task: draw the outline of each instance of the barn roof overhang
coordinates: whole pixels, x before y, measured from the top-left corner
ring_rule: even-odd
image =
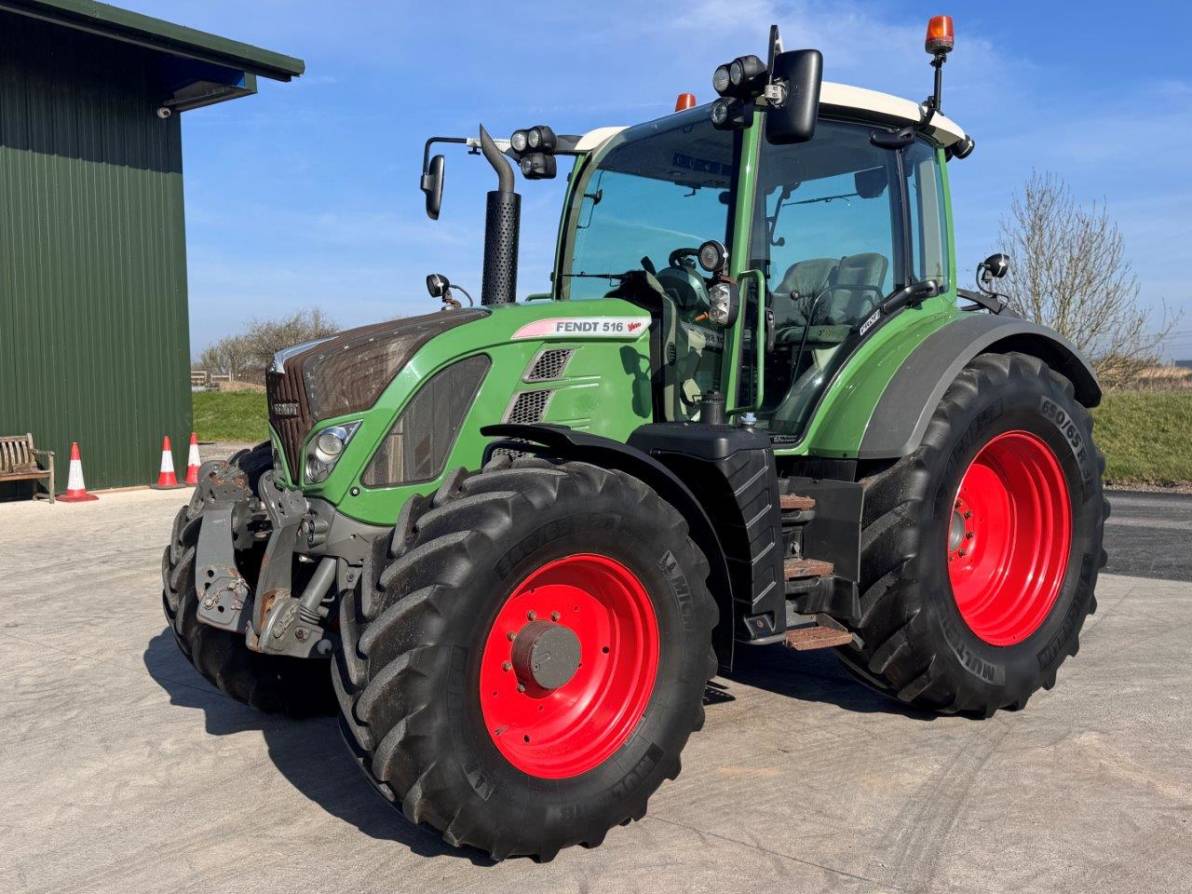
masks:
[[[0,0],[0,10],[32,17],[63,27],[86,32],[152,51],[157,56],[164,95],[161,104],[175,111],[183,111],[255,93],[258,76],[286,82],[304,73],[306,64],[299,59],[251,45],[91,0]]]

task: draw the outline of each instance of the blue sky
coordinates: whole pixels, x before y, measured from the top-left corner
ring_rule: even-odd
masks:
[[[919,99],[928,92],[931,72],[921,42],[927,17],[945,11],[956,19],[957,47],[946,68],[944,106],[978,141],[974,155],[951,166],[962,276],[998,245],[998,225],[1011,196],[1033,169],[1060,173],[1082,201],[1104,201],[1121,227],[1148,305],[1187,309],[1166,353],[1192,358],[1192,162],[1192,54],[1188,52],[1192,13],[1184,3],[952,2],[948,4],[731,0],[679,4],[612,2],[515,5],[287,0],[123,0],[128,8],[302,57],[308,74],[287,85],[262,80],[259,96],[185,114],[183,121],[193,350],[235,330],[247,316],[266,317],[319,305],[345,326],[432,309],[422,278],[434,269],[467,286],[479,287],[484,195],[493,177],[482,161],[449,154],[444,212],[436,224],[425,218],[417,185],[422,142],[430,134],[472,134],[481,120],[496,134],[545,121],[562,133],[640,121],[667,113],[680,90],[711,99],[710,74],[717,63],[746,52],[762,54],[769,22],[781,24],[787,47],[816,46],[825,52],[825,77]],[[524,184],[520,293],[547,286],[561,181]]]

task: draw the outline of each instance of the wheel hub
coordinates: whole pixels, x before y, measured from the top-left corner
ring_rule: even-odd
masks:
[[[566,685],[574,676],[580,665],[580,641],[575,632],[568,627],[549,621],[538,620],[527,623],[516,635],[513,643],[512,663],[519,680],[524,684],[532,684],[545,691],[552,691]]]
[[[1072,512],[1067,478],[1054,450],[1038,436],[1026,431],[1009,431],[992,438],[977,454],[962,478],[946,532],[948,573],[954,600],[966,624],[977,637],[992,645],[1009,646],[1022,642],[1042,627],[1058,597],[1068,566],[1072,535]]]
[[[513,766],[530,775],[550,779],[572,778],[602,764],[631,737],[650,703],[658,668],[661,645],[654,605],[640,578],[627,566],[602,554],[575,554],[543,564],[514,587],[492,621],[480,659],[479,699],[485,725],[494,745]]]

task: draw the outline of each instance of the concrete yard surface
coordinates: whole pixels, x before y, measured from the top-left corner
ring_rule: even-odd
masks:
[[[645,820],[612,831],[598,850],[568,849],[549,865],[516,858],[493,866],[476,852],[449,849],[432,830],[413,827],[374,793],[347,756],[332,718],[297,723],[259,714],[215,692],[184,660],[165,625],[160,604],[159,565],[173,515],[189,491],[108,493],[90,505],[5,504],[0,514],[0,892],[519,892],[954,891],[1127,892],[1192,891],[1192,583],[1106,575],[1098,588],[1100,609],[1085,627],[1080,655],[1064,664],[1055,690],[1038,694],[1024,710],[981,721],[911,715],[848,679],[830,654],[755,650],[734,678],[715,681],[732,700],[710,699],[706,728],[687,745],[683,774],[656,793]]]

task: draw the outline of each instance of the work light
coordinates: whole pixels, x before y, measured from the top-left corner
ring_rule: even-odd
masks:
[[[727,129],[744,126],[744,104],[738,98],[722,97],[713,103],[710,112],[711,123],[718,129]]]
[[[736,58],[729,66],[729,80],[733,91],[737,96],[753,95],[759,92],[767,72],[766,66],[756,55],[748,55]]]
[[[723,96],[727,94],[731,86],[730,79],[729,64],[722,64],[715,69],[712,82],[715,92],[719,95]]]
[[[510,138],[510,145],[514,152],[519,154],[525,151],[528,146],[528,132],[522,128],[514,132]]]
[[[539,125],[528,130],[527,137],[528,148],[535,151],[550,153],[556,148],[556,135],[550,127],[545,125]]]

